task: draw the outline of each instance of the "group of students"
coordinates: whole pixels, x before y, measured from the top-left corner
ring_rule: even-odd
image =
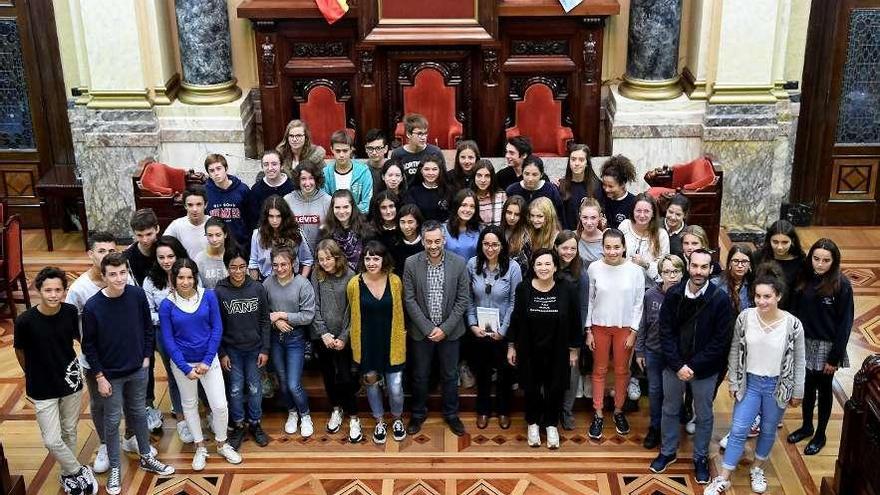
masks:
[[[852,288],[840,269],[840,251],[831,239],[819,239],[805,255],[794,227],[783,219],[772,224],[760,252],[738,244],[731,246],[723,269],[713,258],[704,229],[686,223],[689,203],[683,195],[673,197],[662,215],[653,196],[627,192],[636,168],[623,156],[612,157],[595,174],[586,145],[572,146],[563,178],[551,181],[524,136],[507,140],[506,167],[497,173],[472,141],[460,142],[451,171],[427,142],[427,122],[418,114],[405,117],[406,144],[389,155],[385,136],[373,131],[366,136],[367,164],[351,160],[352,139],[343,131],[330,137],[334,160],[322,167],[324,150],[311,145],[307,124],[293,120],[279,149],[263,154],[263,176],[234,202],[229,190],[247,188],[227,172],[222,155],[207,156],[208,188],[185,193],[186,216],[174,221],[161,236],[152,210],[137,210],[130,221],[136,242],[120,253],[112,235],[99,232],[90,235],[88,254],[93,266],[69,286],[64,271],[48,266],[35,277],[42,301],[15,321],[15,346],[46,446],[61,464],[61,484],[68,493],[95,493],[98,484],[90,467],[80,465],[73,454],[83,377],[89,390],[91,415],[100,441],[93,472],[108,472],[107,493],[121,492],[120,449],[139,453],[141,469],[168,475],[174,468],[158,461],[148,433],[164,425],[153,394],[155,349],[166,369],[173,415],[181,442],[194,444],[193,470],[203,470],[208,456],[199,410],[200,401],[206,407],[218,454],[233,465],[242,462],[240,446],[248,435],[262,448],[271,441],[261,425],[265,375],[271,371],[288,413],[283,432],[311,437],[315,428],[302,378],[306,356],[315,353],[332,410],[324,430],[337,434],[347,418],[350,442],[364,441],[356,396],[364,389],[372,418],[372,442],[380,443],[418,433],[427,417],[432,370],[439,371],[443,419],[456,436],[467,431],[459,416],[459,382],[462,366],[471,369],[477,384],[476,428],[485,429],[494,415],[503,430],[511,427],[511,396],[516,385],[525,392],[527,445],[539,447],[543,428],[548,449],[560,448],[559,428],[573,430],[576,397],[592,397],[593,417],[587,431],[591,439],[603,438],[607,374],[614,372],[612,419],[617,435],[629,435],[626,398],[639,399],[638,373],[647,376],[650,425],[643,445],[661,450],[649,470],[659,473],[675,460],[682,423],[693,436],[695,477],[711,495],[725,491],[748,436],[758,436],[755,463],[750,472],[754,492],[766,491],[762,463],[769,455],[784,408],[801,404],[804,425],[787,438],[792,444],[811,437],[804,453],[815,454],[823,447],[831,408],[833,373],[847,364],[846,347],[853,318]],[[735,406],[721,474],[711,481],[707,458],[714,420],[713,401],[726,375]],[[411,395],[409,423],[403,422],[405,379]],[[78,361],[72,341],[80,339],[83,353]],[[124,411],[126,430],[120,442],[119,423]],[[818,399],[818,426],[811,420]]]

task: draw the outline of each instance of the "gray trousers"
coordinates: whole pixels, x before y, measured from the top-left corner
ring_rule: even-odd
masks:
[[[686,384],[690,382],[693,393],[696,429],[693,442],[694,446],[694,459],[708,457],[708,449],[714,425],[713,403],[717,374],[701,379],[693,379],[689,382],[681,381],[675,373],[666,367],[663,371],[663,400],[661,430],[662,438],[661,451],[662,455],[673,455],[677,452],[681,427],[679,420]]]
[[[148,368],[142,368],[126,376],[109,379],[112,388],[110,397],[102,397],[104,404],[104,425],[105,439],[111,468],[120,467],[120,448],[119,427],[124,409],[127,426],[133,430],[138,442],[139,449],[141,456],[150,456],[150,438],[146,420],[146,410],[144,403],[146,395]]]

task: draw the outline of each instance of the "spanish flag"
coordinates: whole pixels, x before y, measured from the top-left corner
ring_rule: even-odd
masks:
[[[349,7],[346,0],[316,0],[316,3],[319,9],[329,24],[333,24],[342,17],[349,9]]]

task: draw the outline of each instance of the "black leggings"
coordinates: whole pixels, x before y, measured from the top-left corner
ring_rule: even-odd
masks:
[[[816,436],[824,434],[831,415],[833,400],[833,374],[825,374],[820,371],[806,370],[804,398],[802,404],[802,410],[803,426],[808,429],[812,429],[813,410],[816,405],[818,396],[818,423],[815,432]]]

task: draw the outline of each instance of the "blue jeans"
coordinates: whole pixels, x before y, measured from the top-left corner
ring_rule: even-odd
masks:
[[[150,456],[150,438],[146,420],[146,410],[144,406],[148,377],[148,368],[141,368],[128,375],[110,379],[111,393],[110,397],[101,397],[104,404],[104,434],[111,468],[120,467],[120,448],[119,427],[123,412],[125,412],[126,423],[130,423],[136,437],[141,456]]]
[[[385,387],[389,397],[389,408],[394,419],[401,418],[403,411],[404,399],[402,383],[403,370],[384,374]],[[366,393],[373,417],[377,420],[381,420],[384,415],[383,397],[379,382],[366,386]]]
[[[226,353],[231,362],[231,369],[229,373],[229,413],[232,421],[238,425],[246,419],[251,423],[259,423],[262,415],[262,386],[260,370],[257,366],[257,360],[260,352],[259,348],[252,350],[244,350],[228,347]],[[247,395],[247,410],[245,415],[245,395]]]
[[[770,377],[754,375],[749,373],[746,380],[746,389],[744,397],[734,405],[732,423],[727,448],[725,452],[722,466],[731,471],[735,469],[742,455],[749,430],[757,415],[761,413],[761,430],[756,443],[755,456],[757,460],[764,460],[768,458],[777,435],[777,426],[784,413],[784,409],[778,406],[775,396],[778,377]]]
[[[701,379],[693,379],[688,382],[683,381],[678,378],[677,374],[668,368],[663,368],[663,398],[661,432],[662,436],[661,453],[668,456],[676,454],[678,447],[681,427],[679,420],[686,386],[689,382],[693,391],[696,428],[693,442],[694,448],[694,459],[706,458],[714,424],[713,403],[717,373]]]
[[[648,383],[648,389],[650,420],[650,427],[658,430],[661,429],[663,400],[663,380],[664,360],[662,354],[648,350],[645,350],[645,364]]]
[[[271,340],[271,360],[279,380],[281,390],[289,411],[297,411],[301,415],[306,415],[310,413],[307,395],[302,385],[302,380],[306,339],[304,329],[299,327],[288,333],[273,332]]]

